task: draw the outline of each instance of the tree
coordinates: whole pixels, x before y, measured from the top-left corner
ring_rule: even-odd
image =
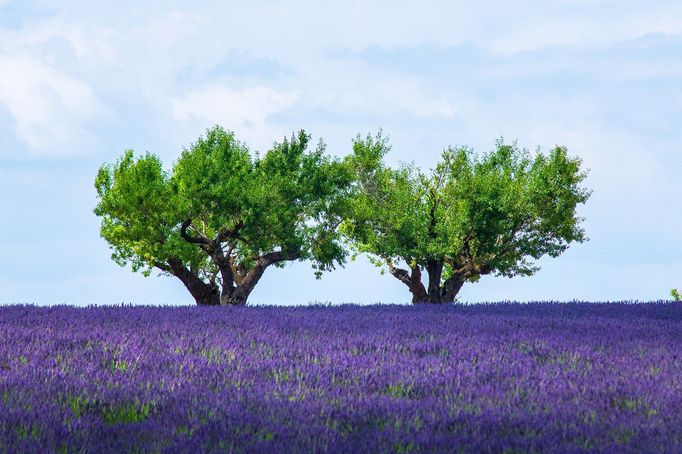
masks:
[[[235,139],[234,134],[215,126],[182,153],[170,172],[165,171],[159,158],[149,152],[137,158],[130,149],[113,165],[102,165],[95,181],[98,199],[94,213],[102,218],[100,234],[111,246],[113,260],[121,266],[130,264],[132,269],[148,276],[155,270],[179,278],[199,305],[243,305],[267,268],[271,266],[280,267],[290,261],[310,260],[317,276],[344,263],[346,255],[338,230],[352,177],[347,166],[326,156],[323,141],[312,151],[306,151],[311,137],[303,131],[274,145],[264,156],[252,156],[247,147]]]
[[[682,292],[678,291],[677,289],[673,288],[670,293],[671,296],[674,301],[682,301]]]
[[[538,152],[532,157],[526,150],[498,141],[494,150],[479,157],[468,147],[447,148],[435,168],[427,175],[413,165],[402,165],[395,169],[386,166],[382,160],[391,147],[380,132],[376,137],[355,137],[352,155],[347,159],[355,174],[356,181],[352,214],[341,227],[357,253],[367,253],[376,266],[386,266],[391,275],[407,286],[412,295],[412,302],[451,303],[465,282],[476,282],[482,275],[493,274],[502,276],[533,275],[539,268],[531,261],[546,254],[554,258],[564,252],[571,242],[582,242],[587,239],[580,225],[582,219],[576,216],[576,207],[589,199],[590,192],[579,186],[587,174],[580,169],[581,159],[568,157],[566,148],[556,147],[546,155]],[[427,286],[422,281],[422,274],[428,275]]]

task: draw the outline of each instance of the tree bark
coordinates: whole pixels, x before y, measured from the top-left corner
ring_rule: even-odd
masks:
[[[460,274],[454,274],[446,280],[443,286],[442,291],[442,296],[441,301],[444,303],[453,303],[456,296],[462,287],[466,280],[465,277]]]
[[[220,305],[235,305],[242,306],[246,304],[249,296],[264,273],[265,270],[271,265],[278,262],[295,260],[301,256],[298,252],[275,251],[269,252],[259,257],[254,267],[249,271],[238,285],[233,287],[226,293],[225,288],[220,300]]]
[[[428,302],[431,303],[437,304],[441,303],[441,280],[443,268],[443,260],[433,260],[429,259],[426,263],[426,267],[429,278],[428,289]]]
[[[425,266],[428,276],[428,292],[421,280],[422,273],[419,266],[410,267],[410,271],[395,267],[390,260],[386,260],[390,273],[407,286],[412,294],[412,303],[450,304],[454,302],[457,295],[466,281],[473,276],[478,276],[491,273],[493,269],[487,265],[474,265],[466,263],[459,267],[455,267],[452,275],[441,285],[442,276],[445,260],[428,259]]]
[[[428,295],[424,286],[421,280],[421,271],[419,265],[415,265],[415,266],[411,268],[410,283],[410,290],[413,296],[412,299],[412,304],[424,303],[427,299]]]
[[[217,285],[204,282],[198,275],[187,268],[179,259],[172,258],[167,261],[168,266],[165,270],[169,271],[174,275],[180,279],[195,300],[197,305],[217,305],[220,303],[219,290]]]
[[[409,273],[407,270],[395,267],[391,261],[386,261],[389,268],[389,272],[396,278],[405,284],[412,294],[412,303],[415,304],[427,301],[428,295],[424,286],[421,280],[421,271],[418,264],[413,267],[410,267],[411,271]]]

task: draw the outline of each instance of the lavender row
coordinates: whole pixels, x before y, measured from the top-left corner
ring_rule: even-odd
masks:
[[[682,305],[660,302],[623,304],[554,303],[433,306],[249,307],[222,308],[94,307],[89,308],[16,306],[0,308],[0,452],[175,452],[182,451],[225,452],[573,452],[682,451]]]

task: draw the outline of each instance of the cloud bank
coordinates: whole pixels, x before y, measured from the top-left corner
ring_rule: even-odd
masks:
[[[679,240],[682,155],[682,93],[679,82],[682,72],[682,9],[678,2],[592,1],[514,2],[346,2],[342,3],[253,1],[246,4],[207,2],[192,7],[177,1],[125,5],[111,1],[0,1],[0,177],[5,183],[0,201],[1,250],[43,255],[50,269],[70,270],[66,275],[48,271],[34,288],[37,302],[114,302],[124,299],[146,302],[185,302],[182,289],[163,279],[142,279],[110,263],[105,244],[97,236],[92,180],[99,164],[116,159],[125,148],[154,151],[169,163],[207,127],[218,122],[258,151],[301,127],[328,141],[330,153],[347,154],[352,136],[383,128],[394,144],[390,162],[412,161],[425,168],[432,166],[446,145],[468,144],[483,152],[501,136],[527,147],[565,145],[591,169],[588,183],[595,191],[584,212],[590,242],[573,248],[556,260],[542,262],[543,270],[533,278],[509,280],[489,278],[463,289],[465,300],[573,298],[594,299],[655,298],[680,285],[682,244]],[[395,302],[406,300],[402,288],[361,261],[318,283],[303,264],[270,273],[254,296],[254,301],[291,303],[312,300]],[[4,261],[2,302],[16,301],[32,269],[29,262],[13,265]],[[277,289],[295,280],[300,283],[297,296],[284,297]],[[34,242],[47,218],[52,228],[46,243]],[[50,197],[33,188],[46,179]],[[63,288],[63,295],[52,295],[50,288]]]

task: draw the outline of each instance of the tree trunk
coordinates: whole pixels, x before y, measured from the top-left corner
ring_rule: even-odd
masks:
[[[234,289],[229,296],[227,302],[221,300],[221,304],[226,304],[240,306],[246,305],[249,296],[264,273],[265,269],[270,265],[260,260],[259,260],[253,269],[249,271],[241,283],[237,286]]]
[[[216,306],[220,304],[219,293],[217,287],[207,292],[202,291],[198,293],[192,293],[192,295],[195,299],[196,304],[202,306]]]
[[[446,280],[443,286],[442,291],[442,296],[441,301],[444,303],[453,303],[456,296],[465,282],[466,279],[462,275],[458,274],[454,274]]]
[[[246,305],[249,296],[253,288],[248,289],[241,285],[232,288],[231,291],[223,291],[223,292],[220,298],[220,305],[225,306],[241,306]]]
[[[264,273],[264,272],[270,265],[284,261],[289,261],[297,259],[300,255],[297,251],[273,251],[265,254],[258,258],[255,265],[244,277],[238,285],[224,290],[220,300],[220,305],[233,305],[242,306],[246,304],[249,296]]]
[[[435,260],[427,260],[426,267],[429,278],[428,289],[428,302],[431,303],[437,304],[441,303],[441,281],[443,266],[443,261]]]
[[[407,286],[412,295],[412,303],[415,304],[427,301],[427,293],[425,288],[421,281],[421,271],[418,265],[410,268],[410,272],[404,269],[398,268],[393,265],[392,261],[387,260],[389,271],[393,276]]]
[[[218,286],[214,284],[204,282],[198,275],[189,269],[178,259],[173,258],[168,260],[168,265],[172,274],[179,278],[195,300],[197,305],[218,305],[220,302],[220,296]]]
[[[456,296],[465,282],[469,274],[459,273],[455,273],[444,282],[442,286],[440,285],[444,265],[444,261],[434,260],[427,260],[425,267],[429,277],[428,292],[421,280],[422,274],[419,266],[410,267],[410,273],[405,269],[395,267],[392,262],[387,260],[388,267],[391,274],[406,285],[412,294],[412,304],[424,303],[441,304],[453,303]],[[491,272],[489,268],[481,269],[487,273]]]
[[[418,265],[415,265],[415,267],[411,268],[410,283],[409,287],[412,294],[412,304],[422,303],[427,301],[428,296],[425,288],[421,280],[421,271]]]
[[[227,304],[231,305],[232,306],[242,306],[246,305],[250,291],[249,293],[239,292],[235,292],[229,300]],[[221,304],[226,304],[222,302],[221,302]]]

